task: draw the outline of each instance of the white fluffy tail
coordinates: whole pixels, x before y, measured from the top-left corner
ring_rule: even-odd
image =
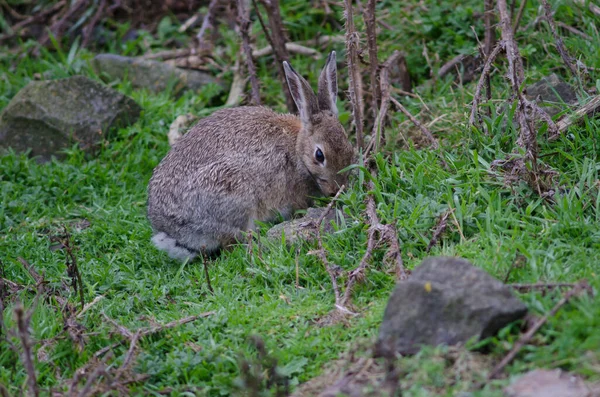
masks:
[[[171,258],[176,259],[183,261],[191,261],[197,254],[197,252],[194,252],[181,245],[173,238],[164,233],[165,232],[160,232],[155,235],[151,239],[155,246],[160,249],[166,251]]]

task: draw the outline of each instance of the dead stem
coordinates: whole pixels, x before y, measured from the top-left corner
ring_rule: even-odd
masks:
[[[342,185],[334,197],[317,220],[315,224],[317,235],[318,249],[315,253],[322,261],[330,277],[335,297],[335,304],[340,306],[340,294],[337,279],[339,275],[339,271],[331,265],[327,258],[326,252],[323,246],[321,231],[322,224],[325,218],[331,210],[334,204],[345,188],[345,185]]]
[[[353,15],[352,0],[344,0],[345,9],[344,14],[346,22],[346,43],[348,70],[349,86],[349,94],[354,124],[355,125],[357,146],[359,150],[363,147],[363,121],[364,117],[363,110],[363,97],[362,78],[359,67],[358,53],[359,47],[359,36],[354,26]]]
[[[33,362],[33,354],[31,348],[32,345],[30,340],[29,331],[30,322],[33,309],[26,312],[22,304],[18,303],[14,309],[15,319],[17,323],[18,335],[23,349],[22,354],[23,363],[27,374],[27,384],[29,389],[29,393],[36,397],[39,396],[39,388]]]
[[[530,342],[532,338],[541,327],[547,322],[549,318],[554,316],[562,306],[564,306],[569,300],[585,291],[589,291],[591,288],[586,280],[582,280],[567,291],[556,305],[546,314],[541,318],[525,333],[520,337],[506,356],[492,369],[487,378],[488,383],[491,379],[495,379],[516,356],[525,345]]]
[[[489,55],[488,54],[484,65],[483,70],[478,83],[476,89],[473,99],[469,121],[469,125],[475,125],[476,121],[476,116],[478,112],[478,107],[481,102],[481,94],[484,86],[488,84],[492,65],[495,59],[504,48],[503,42],[499,42],[494,48]]]
[[[381,103],[373,128],[371,141],[365,151],[364,158],[368,157],[373,146],[376,153],[380,150],[379,149],[385,142],[385,138],[383,132],[383,127],[389,107],[390,97],[390,85],[389,70],[403,54],[398,51],[394,51],[390,57],[383,63],[380,72],[380,89]]]
[[[283,67],[283,61],[289,61],[289,54],[285,45],[287,40],[283,26],[282,18],[280,13],[279,0],[259,0],[267,12],[271,33],[270,37],[276,61],[278,73],[282,86],[287,88],[287,84],[285,74]],[[289,90],[284,89],[287,107],[290,113],[296,113],[296,106]],[[261,22],[266,35],[267,33],[266,26]],[[257,14],[260,14],[259,9],[255,6]]]
[[[408,117],[414,125],[420,129],[423,134],[430,142],[432,149],[439,149],[439,144],[437,140],[429,130],[424,126],[398,101],[394,97],[390,97],[390,99],[398,109]]]
[[[575,66],[573,63],[573,58],[569,54],[563,43],[562,38],[558,34],[555,24],[551,7],[547,0],[541,0],[542,2],[545,14],[545,18],[549,25],[550,29],[555,41],[556,47],[565,65],[571,72],[573,76],[577,76],[577,71]]]
[[[377,38],[376,33],[376,23],[375,0],[368,0],[366,8],[363,11],[363,17],[365,25],[369,57],[370,77],[371,103],[374,120],[378,115],[378,105],[381,99],[381,88],[377,81],[378,73]]]
[[[261,104],[259,87],[259,83],[257,78],[256,71],[252,54],[252,50],[250,44],[249,31],[250,25],[249,14],[250,10],[246,6],[247,0],[237,0],[238,16],[238,24],[241,36],[242,36],[242,45],[251,86],[251,104],[257,106]]]

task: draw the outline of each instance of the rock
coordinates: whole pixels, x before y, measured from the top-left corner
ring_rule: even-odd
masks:
[[[154,92],[159,92],[165,90],[172,81],[174,84],[174,93],[179,94],[186,90],[197,90],[210,83],[215,83],[220,84],[218,80],[209,74],[194,70],[178,68],[169,64],[157,61],[147,60],[111,54],[100,54],[95,56],[92,62],[93,67],[99,75],[106,75],[110,80],[127,78],[135,88],[146,88]]]
[[[600,396],[600,385],[588,385],[580,378],[574,375],[557,370],[552,370],[536,369],[522,376],[504,390],[507,397],[596,397]]]
[[[272,227],[267,233],[267,237],[271,239],[281,239],[282,234],[284,234],[286,243],[293,244],[300,240],[312,240],[315,235],[315,230],[310,224],[317,221],[325,210],[325,208],[308,208],[305,216],[280,223]],[[334,229],[332,221],[339,225],[346,219],[341,211],[332,209],[323,220],[322,233],[332,233]]]
[[[426,258],[413,272],[409,279],[398,284],[387,304],[376,347],[377,355],[387,356],[396,352],[403,354],[414,354],[419,350],[421,345],[453,345],[465,342],[473,337],[484,338],[494,335],[499,329],[524,316],[527,310],[526,306],[512,294],[511,289],[482,270],[472,265],[464,259],[447,257]]]
[[[578,103],[576,92],[572,86],[565,82],[558,76],[555,74],[551,74],[551,75],[543,78],[539,81],[531,85],[526,88],[526,95],[529,100],[534,100],[552,116],[558,113],[564,109],[564,104],[571,105]]]
[[[31,149],[31,156],[38,156],[43,161],[48,161],[53,154],[59,156],[58,151],[70,147],[76,141],[83,150],[91,150],[105,138],[109,129],[114,126],[124,126],[135,122],[139,116],[141,109],[132,99],[110,88],[83,76],[76,76],[57,80],[31,82],[19,92],[6,107],[0,116],[0,148],[12,148],[16,151],[24,151]]]

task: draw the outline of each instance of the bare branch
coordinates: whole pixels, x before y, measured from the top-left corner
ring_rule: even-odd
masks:
[[[600,7],[592,2],[590,0],[589,2],[586,0],[572,0],[577,4],[584,6],[587,4],[588,4],[588,9],[593,13],[598,16],[600,16]]]
[[[318,250],[314,253],[320,258],[324,265],[326,270],[329,274],[334,292],[336,306],[341,305],[340,294],[337,279],[339,275],[339,271],[331,265],[327,258],[325,248],[324,250],[321,233],[321,227],[325,218],[331,210],[334,204],[341,194],[345,187],[343,184],[315,223],[317,234]]]
[[[572,298],[587,290],[590,290],[590,287],[586,280],[582,280],[571,289],[567,291],[557,304],[545,315],[536,322],[526,333],[522,334],[518,341],[513,346],[510,352],[505,356],[503,360],[495,366],[488,376],[488,381],[497,377],[503,370],[516,356],[525,344],[529,343],[535,334],[547,321],[551,317],[555,315],[558,311],[563,306]]]
[[[309,56],[318,56],[319,52],[312,48],[307,47],[301,44],[292,42],[286,42],[285,46],[289,53],[291,53]],[[256,49],[252,51],[252,58],[259,58],[263,56],[271,55],[273,52],[273,46],[269,45],[260,49]]]
[[[248,73],[251,85],[251,104],[256,106],[261,105],[259,85],[256,73],[256,68],[253,61],[252,52],[250,45],[249,31],[250,25],[249,14],[250,10],[246,6],[247,0],[237,0],[238,18],[238,24],[242,38],[242,45],[245,56]]]
[[[495,30],[493,27],[494,13],[494,0],[485,0],[484,5],[484,22],[485,26],[484,45],[484,55],[488,58],[494,46],[496,41],[496,37]]]
[[[395,106],[410,119],[413,124],[421,130],[421,131],[427,138],[430,142],[432,148],[435,149],[439,148],[439,144],[437,140],[430,131],[417,120],[402,104],[393,97],[390,97],[390,99]]]
[[[514,35],[516,33],[521,20],[523,15],[524,9],[528,0],[522,0],[519,9],[515,20],[513,24],[512,31]],[[512,18],[512,13],[511,15],[511,20]]]
[[[450,215],[455,209],[450,209],[446,211],[439,217],[432,236],[428,245],[425,252],[429,253],[432,248],[436,245],[438,241],[441,236],[445,231],[447,227],[447,222]]]
[[[381,90],[380,86],[377,82],[378,72],[377,38],[376,33],[376,25],[375,0],[368,0],[367,5],[363,12],[363,18],[365,24],[369,57],[370,77],[371,103],[374,120],[378,115],[378,105],[381,100]],[[371,137],[375,140],[375,135]]]
[[[267,12],[271,33],[270,37],[271,41],[270,43],[274,50],[278,73],[282,86],[283,87],[287,87],[287,83],[283,66],[283,61],[289,61],[289,54],[285,45],[287,41],[280,12],[279,4],[279,0],[259,0]],[[296,105],[288,89],[284,89],[285,98],[288,110],[291,114],[296,112]],[[261,22],[266,35],[268,34],[265,25]],[[257,13],[260,18],[260,13],[254,2]]]
[[[14,310],[15,318],[17,323],[18,335],[23,349],[22,356],[24,366],[27,373],[27,382],[30,394],[34,396],[39,396],[39,387],[37,383],[37,379],[33,363],[33,354],[31,348],[32,346],[29,335],[29,329],[32,311],[26,312],[22,304],[18,303]]]
[[[196,39],[198,43],[198,48],[205,48],[204,34],[209,28],[213,26],[214,15],[219,4],[220,0],[212,0],[209,4],[207,12],[204,17],[203,22],[199,31],[196,36]]]
[[[574,64],[572,58],[565,47],[561,37],[558,35],[554,21],[551,7],[547,0],[541,0],[544,8],[546,20],[550,27],[550,29],[555,41],[557,49],[564,63],[574,76],[577,76],[577,71]]]
[[[94,28],[102,16],[105,10],[106,6],[106,0],[100,0],[100,3],[97,8],[96,12],[89,23],[85,27],[83,30],[83,36],[82,47],[86,48],[91,38]]]
[[[353,15],[352,0],[344,0],[345,11],[344,14],[346,21],[346,43],[349,83],[349,93],[356,133],[357,148],[363,148],[363,121],[364,117],[363,112],[363,100],[362,77],[359,68],[358,54],[359,44],[359,36],[354,26]]]
[[[239,54],[237,55],[235,64],[233,68],[234,75],[233,79],[225,106],[232,106],[237,105],[241,101],[245,86],[245,80],[241,74],[241,64],[240,59],[243,55]]]
[[[515,283],[517,284],[506,284],[510,287],[520,292],[527,292],[535,290],[550,290],[564,288],[573,288],[577,286],[577,283],[545,283],[525,284],[521,284]]]
[[[368,157],[371,149],[374,145],[375,152],[378,152],[381,145],[383,145],[385,140],[383,131],[384,131],[383,127],[389,106],[390,98],[390,85],[389,70],[403,54],[398,51],[394,51],[392,55],[383,63],[380,72],[380,81],[381,103],[378,114],[375,120],[372,133],[372,138],[365,152],[364,158]]]
[[[580,30],[575,28],[560,21],[556,21],[557,26],[561,27],[566,30],[574,34],[578,35],[586,40],[591,41],[593,40],[593,38]]]
[[[489,77],[491,70],[492,65],[495,59],[503,48],[503,42],[500,42],[492,51],[487,57],[480,79],[477,85],[473,100],[469,122],[470,125],[475,125],[476,121],[475,119],[478,109],[479,104],[481,101],[481,93],[485,84],[489,81]]]
[[[600,112],[600,96],[596,96],[583,106],[578,109],[572,114],[566,115],[559,119],[556,124],[558,132],[554,135],[552,135],[548,138],[550,141],[555,140],[570,126],[579,122],[585,117],[597,113],[595,112]]]

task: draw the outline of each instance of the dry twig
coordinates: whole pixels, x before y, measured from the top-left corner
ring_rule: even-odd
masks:
[[[71,279],[71,286],[76,294],[79,293],[81,308],[82,310],[85,305],[84,297],[83,286],[81,275],[78,268],[76,257],[74,253],[75,248],[72,244],[71,236],[65,226],[63,226],[64,235],[58,238],[61,243],[66,251],[66,258],[67,274]]]
[[[593,38],[580,30],[565,23],[560,21],[556,21],[556,25],[574,34],[578,35],[586,40],[591,41],[593,40]]]
[[[448,222],[448,218],[455,209],[449,209],[442,214],[439,218],[434,229],[432,237],[426,249],[426,252],[429,253],[432,248],[436,245],[438,241],[441,236],[445,231],[447,227]]]
[[[393,225],[385,225],[381,223],[376,212],[376,203],[373,194],[367,194],[366,210],[369,226],[367,248],[364,255],[359,264],[355,269],[348,273],[348,279],[346,283],[344,295],[341,301],[341,306],[346,306],[350,303],[353,286],[365,277],[365,272],[373,253],[373,251],[380,243],[387,242],[390,246],[385,258],[394,262],[397,280],[403,280],[408,277],[403,264],[396,230]],[[368,190],[372,192],[375,188],[373,181],[369,180],[367,184]],[[371,169],[371,173],[375,178],[375,171]]]
[[[238,54],[233,70],[234,74],[233,79],[225,106],[235,106],[241,101],[245,86],[245,80],[242,76],[241,71],[241,59],[242,55]]]
[[[430,142],[432,148],[435,149],[439,148],[439,144],[437,140],[429,130],[423,125],[398,101],[394,97],[390,97],[391,102],[403,113],[409,118],[414,125],[420,129],[423,134]]]
[[[513,284],[506,284],[510,287],[520,292],[527,292],[535,290],[550,290],[564,288],[573,288],[577,286],[577,283],[546,283],[524,284],[515,283]]]
[[[363,12],[363,17],[365,25],[369,57],[370,77],[371,103],[373,115],[373,118],[376,119],[378,115],[378,105],[381,100],[381,90],[380,86],[377,82],[378,68],[377,45],[375,6],[376,0],[368,0],[367,5]]]
[[[489,78],[491,70],[492,65],[495,59],[504,48],[503,42],[498,43],[487,57],[483,69],[480,79],[476,87],[476,90],[473,99],[469,121],[470,125],[475,125],[476,121],[476,117],[478,109],[479,104],[481,101],[481,95],[484,85],[488,86],[489,82]],[[491,91],[487,91],[490,93],[491,97]],[[490,99],[488,96],[488,100]]]
[[[547,0],[541,0],[542,2],[545,14],[545,18],[549,25],[550,29],[555,41],[557,49],[564,63],[574,76],[577,76],[577,71],[573,63],[573,59],[568,53],[561,38],[558,34],[554,21],[552,10],[550,5]]]
[[[72,16],[77,14],[85,9],[89,0],[78,0],[72,5],[71,5],[60,19],[50,27],[50,31],[55,37],[57,42],[60,42],[68,21]],[[47,33],[40,39],[40,45],[46,45],[50,37]]]
[[[290,42],[286,42],[285,46],[289,53],[291,53],[315,57],[319,55],[319,53],[316,49],[310,48],[298,43]],[[273,54],[273,46],[269,45],[260,49],[256,49],[252,51],[252,58],[258,58],[269,55]]]
[[[196,36],[196,39],[198,43],[198,48],[202,49],[202,48],[206,47],[204,39],[205,32],[214,25],[214,15],[219,4],[220,0],[212,0],[209,4],[207,12],[204,18],[201,26],[199,31]]]
[[[11,27],[12,34],[7,34],[0,36],[0,42],[14,37],[20,33],[24,28],[31,24],[42,20],[48,16],[58,11],[63,8],[66,4],[66,0],[61,0],[52,6],[46,9],[36,13],[30,17],[18,23]]]
[[[583,6],[588,5],[588,9],[594,14],[598,16],[600,16],[600,7],[592,2],[587,0],[572,0],[576,3]]]
[[[283,87],[287,87],[287,82],[283,66],[283,61],[289,61],[289,54],[285,44],[287,41],[280,12],[279,4],[279,0],[259,0],[267,12],[271,32],[270,36],[260,16],[260,12],[256,6],[255,0],[253,0],[255,5],[256,11],[262,26],[265,33],[270,39],[270,43],[274,51],[277,67],[279,77]],[[285,89],[284,92],[289,113],[296,113],[296,106],[289,90]]]
[[[251,104],[257,106],[261,104],[259,86],[259,84],[256,73],[256,68],[254,64],[250,42],[249,34],[250,22],[249,15],[250,11],[248,7],[246,7],[247,0],[237,0],[238,18],[238,24],[241,36],[242,36],[242,45],[246,61],[247,69],[251,86]]]
[[[92,36],[94,28],[102,16],[105,11],[106,5],[106,0],[100,0],[100,3],[97,8],[96,12],[89,23],[85,27],[83,30],[83,36],[82,47],[87,47]]]
[[[390,98],[390,86],[389,69],[396,63],[399,58],[403,56],[401,52],[395,50],[392,55],[383,63],[380,72],[380,88],[381,104],[376,118],[374,123],[371,142],[365,151],[365,158],[369,156],[370,150],[374,147],[375,152],[378,152],[380,147],[384,144],[385,140],[383,132],[383,127],[389,106]]]
[[[208,267],[209,258],[205,252],[202,252],[201,256],[206,280],[207,284],[207,286],[211,294],[214,294],[214,291],[212,287],[209,274]]]
[[[38,289],[44,286],[42,285],[46,283],[45,282],[44,278],[38,273],[32,265],[27,262],[24,258],[18,257],[17,259],[25,268],[32,277],[34,280],[36,284],[36,289]]]
[[[496,41],[496,37],[495,30],[493,27],[494,13],[494,0],[485,0],[484,7],[484,22],[485,26],[484,41],[484,53],[487,58],[492,50],[494,46]]]
[[[335,202],[339,197],[345,188],[343,184],[325,209],[314,225],[317,233],[318,250],[314,252],[322,261],[331,280],[333,289],[334,291],[336,307],[341,306],[340,293],[337,281],[339,274],[339,266],[332,266],[328,259],[323,245],[321,233],[321,227],[325,218],[331,210]]]
[[[516,17],[513,24],[512,31],[514,35],[516,33],[521,20],[523,15],[524,9],[528,0],[522,0]],[[510,18],[512,19],[512,14],[511,12]]]
[[[555,315],[561,307],[565,305],[569,300],[585,291],[589,291],[591,288],[586,280],[582,280],[567,291],[556,305],[545,315],[536,322],[526,333],[522,334],[518,341],[514,345],[510,351],[492,370],[488,376],[487,380],[495,379],[516,356],[525,344],[529,343],[537,331],[547,322],[549,318]]]
[[[346,21],[346,43],[349,83],[349,93],[352,110],[353,119],[356,131],[357,148],[363,148],[363,98],[362,77],[359,68],[358,54],[359,46],[359,36],[354,26],[353,15],[352,0],[344,0],[345,10],[344,14]]]
[[[583,106],[579,108],[572,114],[566,115],[559,119],[556,124],[557,128],[557,132],[548,138],[550,141],[558,139],[560,135],[570,126],[579,122],[583,120],[585,116],[589,116],[594,114],[600,110],[600,95],[593,98],[587,103]]]
[[[33,354],[31,348],[32,345],[30,340],[29,331],[30,322],[33,309],[26,312],[22,304],[18,303],[14,310],[15,318],[17,323],[18,335],[23,349],[22,356],[24,366],[27,373],[27,382],[30,394],[34,396],[39,396],[39,388],[33,362]]]

